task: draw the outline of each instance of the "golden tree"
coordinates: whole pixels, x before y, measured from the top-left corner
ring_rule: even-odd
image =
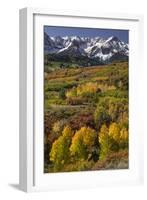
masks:
[[[80,159],[85,159],[87,158],[89,153],[91,153],[92,150],[95,144],[96,138],[97,138],[97,134],[96,134],[95,130],[92,129],[88,127],[82,127],[81,129],[76,132],[72,140],[72,143],[70,148],[71,154],[75,156],[75,158]]]
[[[50,160],[54,163],[54,171],[58,171],[61,170],[65,163],[69,162],[70,154],[69,148],[70,146],[73,133],[73,132],[69,126],[66,126],[63,131],[61,136],[53,143],[51,151],[49,155],[50,156]]]
[[[119,142],[120,138],[120,128],[118,124],[116,123],[112,123],[109,128],[109,136],[113,138],[115,141]]]
[[[120,129],[118,124],[114,123],[112,123],[109,128],[109,130],[106,125],[102,125],[102,126],[99,133],[99,137],[98,140],[99,138],[100,148],[100,159],[105,159],[105,157],[113,151],[119,151],[120,134]]]

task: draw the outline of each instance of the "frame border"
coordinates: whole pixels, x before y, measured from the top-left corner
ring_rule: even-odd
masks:
[[[113,13],[82,11],[75,10],[73,11],[61,10],[54,10],[35,8],[24,8],[20,9],[19,16],[19,62],[20,67],[19,74],[19,188],[24,191],[27,192],[40,191],[47,190],[47,188],[39,188],[34,185],[34,175],[33,171],[34,167],[34,141],[33,139],[34,135],[33,130],[34,132],[34,101],[33,97],[34,91],[34,80],[33,51],[34,44],[33,31],[34,30],[33,19],[34,15],[41,15],[58,16],[75,17],[86,18],[90,18],[99,19],[97,18],[116,20],[122,20],[139,21],[139,37],[143,38],[143,16],[141,15]],[[140,171],[142,181],[143,179],[143,165]],[[140,53],[141,63],[143,65],[142,59],[144,58]],[[143,40],[140,43],[140,47],[143,48]],[[141,151],[143,154],[143,149]]]

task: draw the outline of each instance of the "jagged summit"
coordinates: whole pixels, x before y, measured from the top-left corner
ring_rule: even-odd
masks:
[[[55,57],[55,58],[59,58],[62,59],[63,57],[80,59],[82,57],[90,60],[94,60],[99,63],[105,63],[110,62],[114,60],[121,60],[128,59],[129,51],[129,45],[126,43],[122,41],[117,37],[116,36],[112,36],[106,39],[103,38],[98,36],[92,38],[88,37],[72,36],[68,36],[60,37],[62,36],[51,37],[46,33],[44,33],[44,49],[45,55],[51,55]]]

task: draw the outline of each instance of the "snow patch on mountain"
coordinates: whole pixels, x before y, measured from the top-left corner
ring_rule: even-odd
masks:
[[[51,37],[46,33],[44,33],[44,50],[45,54],[55,54],[61,56],[65,55],[74,56],[78,57],[83,56],[87,57],[91,59],[97,59],[103,62],[107,62],[114,56],[121,55],[118,57],[128,57],[129,55],[129,45],[121,40],[115,36],[112,36],[106,39],[103,38],[98,36],[93,38],[87,37],[72,36],[68,36],[60,37],[62,36]]]

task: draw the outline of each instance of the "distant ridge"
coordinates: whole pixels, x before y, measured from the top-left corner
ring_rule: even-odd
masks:
[[[77,63],[85,60],[85,63],[89,63],[89,65],[110,63],[115,60],[128,60],[129,52],[129,45],[121,40],[115,36],[112,36],[106,39],[99,37],[90,38],[90,37],[69,36],[63,37],[58,36],[54,37],[50,37],[47,33],[44,33],[44,51],[45,55],[47,55],[49,60],[53,60],[58,61],[58,60],[63,61],[77,62]]]

